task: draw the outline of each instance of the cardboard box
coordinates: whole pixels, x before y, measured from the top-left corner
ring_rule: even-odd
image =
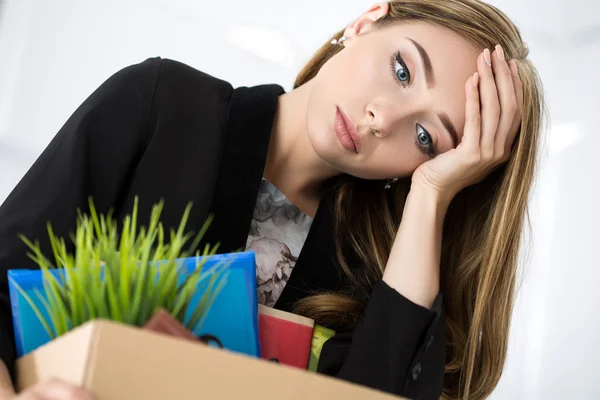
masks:
[[[399,398],[387,394],[335,379],[204,345],[125,325],[103,320],[95,320],[84,325],[26,355],[17,361],[17,386],[19,390],[46,379],[57,377],[82,386],[93,393],[97,400],[152,400],[175,399],[179,400],[216,399],[247,399],[308,400],[357,399],[390,400]]]

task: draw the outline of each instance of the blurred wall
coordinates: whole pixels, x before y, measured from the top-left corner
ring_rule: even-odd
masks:
[[[232,1],[172,0],[108,0],[100,1],[62,0],[0,0],[0,202],[4,199],[73,111],[97,86],[118,69],[154,56],[176,59],[231,82],[235,86],[277,82],[290,91],[296,73],[312,53],[335,31],[342,28],[372,3],[364,0],[283,2],[274,0]],[[596,318],[600,304],[600,264],[596,250],[600,245],[600,193],[598,186],[600,138],[596,117],[600,111],[598,67],[600,63],[600,4],[593,0],[494,0],[495,4],[515,20],[521,29],[544,81],[550,118],[546,131],[539,178],[531,205],[532,236],[523,257],[522,282],[515,310],[507,367],[493,399],[594,399],[600,397],[600,372],[597,366],[600,355],[600,321]]]

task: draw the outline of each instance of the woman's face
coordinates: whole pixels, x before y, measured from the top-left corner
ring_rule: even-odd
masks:
[[[366,179],[383,179],[408,176],[422,163],[455,147],[461,139],[465,118],[465,82],[476,70],[476,59],[482,49],[477,49],[463,38],[444,28],[420,22],[414,22],[372,31],[351,38],[344,42],[344,49],[327,62],[314,79],[307,107],[307,129],[310,142],[319,157],[338,171]],[[356,134],[351,140],[339,123],[338,108],[347,118],[346,122],[355,128]]]

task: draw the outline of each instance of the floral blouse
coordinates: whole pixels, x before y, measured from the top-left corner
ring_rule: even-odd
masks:
[[[306,239],[313,219],[298,209],[286,196],[267,180],[263,178],[259,190],[246,246],[246,251],[255,251],[259,303],[272,308],[281,294],[289,278]]]

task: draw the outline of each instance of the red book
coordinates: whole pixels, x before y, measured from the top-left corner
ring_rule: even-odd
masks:
[[[196,341],[199,339],[195,336],[176,319],[164,309],[161,308],[151,317],[143,327],[145,329],[164,334],[190,340]]]
[[[285,365],[291,366],[306,370],[308,365],[313,333],[314,323],[312,319],[307,318],[290,313],[259,305],[258,321],[259,323],[259,340],[261,348],[261,355],[263,359],[275,361]]]

